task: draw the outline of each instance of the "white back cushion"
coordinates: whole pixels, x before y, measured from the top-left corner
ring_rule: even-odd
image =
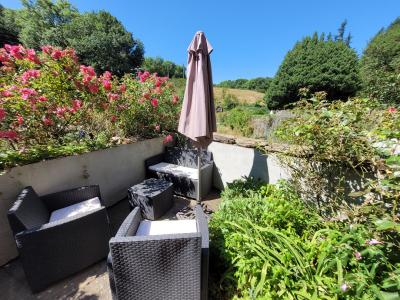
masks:
[[[196,220],[170,220],[156,221],[142,220],[140,224],[135,235],[138,236],[161,235],[166,234],[193,233],[197,232],[197,224]]]
[[[95,197],[66,207],[56,210],[51,213],[49,222],[51,222],[59,220],[66,218],[75,216],[97,209],[101,207],[101,205],[100,201],[98,197]]]
[[[166,173],[175,175],[181,177],[186,177],[195,180],[199,179],[198,178],[198,169],[194,168],[191,168],[177,165],[163,162],[150,166],[149,169],[156,172]]]

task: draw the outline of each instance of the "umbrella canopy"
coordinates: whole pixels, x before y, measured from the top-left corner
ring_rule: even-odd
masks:
[[[213,93],[212,75],[211,70],[210,54],[213,50],[204,33],[199,30],[195,35],[191,43],[188,48],[188,55],[187,78],[186,86],[183,104],[180,117],[178,131],[192,140],[194,145],[198,147],[206,147],[212,142],[213,134],[216,130],[216,120]]]

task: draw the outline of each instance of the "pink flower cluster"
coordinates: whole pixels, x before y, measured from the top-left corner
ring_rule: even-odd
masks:
[[[1,93],[2,96],[5,97],[9,97],[13,96],[13,93],[9,90],[3,90]]]
[[[6,116],[6,111],[2,108],[0,108],[0,121],[4,120]]]
[[[63,50],[54,47],[49,45],[45,45],[41,47],[42,51],[48,55],[55,60],[58,60],[64,57],[70,57],[76,63],[78,60],[78,58],[74,49],[70,48],[67,48]]]
[[[27,100],[31,98],[32,98],[37,95],[37,94],[36,90],[29,88],[22,88],[20,91],[21,97],[22,99]]]
[[[87,87],[90,92],[90,93],[94,94],[98,93],[99,89],[99,87],[97,81],[97,77],[93,67],[89,66],[81,65],[80,67],[80,71],[83,76],[82,83]]]
[[[168,77],[156,77],[156,81],[155,85],[157,88],[161,86],[164,82],[168,80]]]
[[[168,135],[164,138],[163,143],[165,144],[169,143],[173,141],[173,136],[170,134]]]
[[[29,60],[37,64],[40,64],[40,61],[36,54],[34,49],[25,49],[23,46],[19,45],[10,45],[6,44],[3,46],[5,47],[0,49],[0,61],[3,65],[7,66],[11,66],[12,64],[12,59],[18,60],[25,59]]]
[[[139,70],[138,75],[140,82],[145,82],[150,76],[150,72],[146,71],[142,72],[140,71]]]
[[[389,113],[396,113],[397,111],[398,110],[394,107],[389,107],[388,110]]]
[[[154,98],[151,100],[151,104],[154,108],[158,107],[158,99]]]
[[[22,74],[21,79],[22,83],[26,83],[32,78],[36,78],[40,77],[40,71],[38,70],[33,69],[31,70],[26,71]]]
[[[115,101],[119,99],[120,97],[118,94],[114,93],[110,93],[107,95],[109,100],[111,101]]]
[[[48,117],[50,116],[43,116],[42,121],[44,124],[44,125],[49,126],[50,126],[54,125],[54,121],[50,118]]]
[[[103,78],[102,84],[103,82],[103,86],[105,90],[110,91],[112,89],[112,85],[110,80],[104,79]]]
[[[17,139],[17,133],[13,130],[3,130],[5,131],[0,131],[0,138],[13,140]]]
[[[124,83],[120,85],[119,90],[122,94],[123,93],[125,92],[127,88],[125,84]]]
[[[112,77],[112,76],[111,72],[107,71],[105,71],[101,77],[103,88],[107,91],[111,91],[112,87],[112,81],[111,83]]]
[[[33,49],[27,49],[27,59],[37,64],[40,64],[40,61],[36,54],[35,50]]]
[[[20,45],[11,45],[5,44],[4,47],[10,55],[16,59],[23,59],[24,55],[26,54],[26,50]]]

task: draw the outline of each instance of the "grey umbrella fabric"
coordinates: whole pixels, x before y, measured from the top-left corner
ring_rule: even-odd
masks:
[[[205,148],[211,143],[213,134],[216,130],[216,119],[213,92],[212,75],[211,68],[210,53],[214,50],[202,31],[198,31],[195,35],[191,43],[188,48],[188,56],[187,79],[185,93],[179,123],[178,131],[192,140],[194,145],[197,147]]]

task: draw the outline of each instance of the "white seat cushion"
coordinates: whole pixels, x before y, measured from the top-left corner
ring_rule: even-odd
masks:
[[[62,219],[79,215],[96,209],[101,208],[101,204],[99,198],[95,197],[66,207],[56,210],[51,213],[49,222],[52,222],[57,221]]]
[[[177,165],[163,162],[150,166],[149,169],[156,172],[172,174],[181,177],[185,177],[189,178],[193,180],[197,180],[198,178],[198,170],[195,168],[191,168]]]
[[[197,225],[196,220],[174,220],[154,221],[144,220],[140,222],[139,226],[135,235],[138,236],[146,236],[157,235],[170,234],[189,233],[193,233],[197,232]]]

